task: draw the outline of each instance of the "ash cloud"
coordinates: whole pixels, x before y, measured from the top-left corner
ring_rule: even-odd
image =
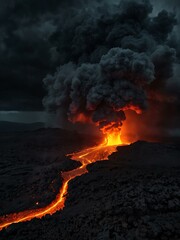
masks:
[[[62,34],[55,37],[53,40],[59,42],[60,60],[61,64],[54,74],[46,76],[44,83],[48,93],[42,102],[48,111],[59,111],[60,108],[65,113],[67,120],[74,122],[82,120],[78,117],[83,114],[83,121],[88,120],[95,122],[101,129],[113,122],[112,127],[120,128],[125,119],[125,115],[124,111],[130,109],[140,112],[148,107],[148,101],[160,101],[156,96],[165,96],[164,99],[168,99],[167,81],[173,77],[173,67],[177,60],[176,54],[177,50],[175,40],[173,47],[170,43],[170,38],[174,28],[177,24],[175,13],[162,10],[155,15],[152,14],[153,7],[149,1],[122,1],[118,4],[101,4],[96,7],[90,8],[86,11],[80,11],[78,15],[71,16],[70,20],[67,18],[62,28]]]
[[[90,120],[103,123],[103,110],[115,119],[124,119],[124,107],[120,111],[120,118],[117,112],[117,107],[120,101],[122,106],[128,105],[130,97],[136,109],[144,109],[151,104],[171,102],[175,109],[171,116],[179,114],[179,66],[180,54],[179,41],[180,37],[179,32],[179,2],[162,0],[158,2],[154,0],[148,1],[120,1],[116,0],[112,1],[95,0],[91,1],[75,0],[60,1],[54,0],[43,2],[32,0],[9,0],[5,1],[0,0],[1,7],[0,12],[0,27],[1,31],[0,42],[0,76],[1,80],[0,97],[0,110],[38,110],[43,108],[42,99],[45,95],[43,102],[47,111],[62,112],[61,116],[66,120],[75,118],[75,114],[83,110],[85,114],[84,121]],[[127,50],[134,53],[130,61],[135,62],[146,58],[153,69],[148,67],[149,73],[145,74],[144,69],[139,66],[139,72],[133,70],[132,66],[123,64],[124,69],[113,70],[109,65],[106,70],[102,64],[104,56],[108,56],[114,50],[123,53]],[[93,87],[90,93],[85,89],[79,92],[89,93],[88,99],[85,94],[80,97],[68,87],[73,83],[75,88],[74,75],[78,76],[80,83],[87,88]],[[119,89],[119,93],[113,93],[111,98],[106,92],[113,92],[113,88]],[[82,78],[84,73],[90,82],[86,84]],[[167,109],[163,115],[165,121],[169,114]],[[118,101],[114,100],[116,94],[123,98]],[[115,111],[112,112],[112,104],[116,104]],[[93,83],[98,72],[98,82]],[[132,73],[135,78],[141,79],[139,82],[132,78]],[[96,111],[90,110],[91,106],[95,106]],[[42,81],[45,77],[45,89]],[[128,89],[125,94],[123,89]],[[91,95],[94,102],[90,101]],[[89,78],[92,73],[92,79]],[[89,106],[85,104],[86,100]]]
[[[121,121],[126,119],[123,110],[126,109],[133,108],[138,111],[145,109],[147,104],[145,92],[143,90],[143,86],[154,80],[154,66],[147,55],[143,53],[138,53],[129,49],[115,48],[111,48],[108,53],[102,56],[100,62],[95,64],[86,63],[79,66],[70,63],[62,66],[58,69],[54,76],[49,75],[43,80],[49,91],[49,95],[44,100],[44,105],[48,107],[48,110],[57,110],[60,108],[66,108],[66,113],[70,121],[78,121],[78,116],[83,113],[88,119],[88,117],[94,122],[101,127],[107,125],[113,121],[115,126],[117,127],[122,125]]]

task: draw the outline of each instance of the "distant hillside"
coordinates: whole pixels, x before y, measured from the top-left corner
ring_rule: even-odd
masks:
[[[0,132],[8,132],[25,131],[30,131],[35,130],[41,128],[45,127],[44,126],[44,123],[39,122],[35,123],[22,123],[14,122],[0,121]]]

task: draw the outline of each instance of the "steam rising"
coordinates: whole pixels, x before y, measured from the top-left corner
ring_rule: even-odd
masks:
[[[53,75],[47,75],[44,81],[48,93],[42,102],[48,111],[57,111],[61,110],[69,121],[76,122],[81,121],[86,122],[94,122],[101,130],[114,128],[120,129],[125,117],[124,110],[130,109],[139,113],[148,107],[148,98],[153,97],[153,82],[156,82],[156,88],[164,86],[173,73],[173,64],[175,61],[176,50],[168,45],[168,38],[176,22],[174,15],[164,10],[154,17],[150,15],[152,11],[152,7],[149,1],[121,1],[120,5],[101,5],[93,9],[89,8],[85,13],[81,11],[70,19],[65,22],[58,40],[62,63]]]

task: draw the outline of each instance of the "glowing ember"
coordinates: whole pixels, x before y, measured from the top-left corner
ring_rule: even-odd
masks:
[[[104,143],[94,147],[85,149],[79,152],[71,154],[68,154],[70,155],[72,160],[80,161],[82,164],[79,168],[69,171],[61,173],[64,180],[61,188],[59,192],[56,197],[56,199],[47,206],[42,208],[30,210],[25,211],[17,213],[13,213],[2,217],[0,217],[0,230],[14,223],[29,221],[34,218],[41,218],[46,215],[49,214],[51,215],[57,211],[63,209],[66,198],[66,196],[68,189],[68,185],[69,181],[88,172],[86,168],[87,165],[93,162],[95,162],[99,160],[107,160],[109,155],[113,152],[117,151],[116,150],[116,146],[122,143],[120,139],[120,133],[113,133],[109,135],[108,135],[106,140]],[[38,202],[35,204],[38,205]]]

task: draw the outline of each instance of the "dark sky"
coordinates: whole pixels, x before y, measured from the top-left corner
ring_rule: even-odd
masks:
[[[1,83],[0,90],[0,110],[6,111],[10,110],[21,111],[36,111],[43,110],[42,101],[43,96],[46,94],[43,85],[43,78],[49,73],[53,73],[59,65],[63,64],[70,61],[81,63],[83,57],[82,52],[84,51],[82,41],[74,41],[77,44],[71,48],[71,28],[65,28],[72,22],[72,26],[74,20],[81,22],[81,18],[82,12],[88,13],[94,19],[98,18],[97,13],[94,9],[99,9],[99,14],[106,14],[106,8],[109,1],[80,1],[70,0],[66,1],[52,0],[41,1],[35,0],[0,0],[0,28],[1,32],[0,37],[0,79]],[[167,9],[178,12],[180,1],[172,0],[171,1],[165,0],[158,1],[152,0],[154,7],[153,13],[155,14],[163,9]],[[170,84],[170,88],[174,89],[174,92],[177,93],[177,87],[179,84],[177,78],[179,71],[179,62],[178,59],[175,66],[176,76],[172,81],[176,84]],[[170,44],[177,47],[177,42],[176,38],[177,28],[176,28]],[[94,45],[91,50],[91,46],[87,51],[94,51]],[[118,39],[114,39],[117,47],[118,45]],[[81,28],[78,34],[84,34]],[[108,26],[101,26],[101,31]],[[92,58],[91,61],[97,60]],[[86,39],[88,42],[88,34]],[[101,33],[96,32],[97,35]],[[177,48],[177,55],[179,54]],[[65,44],[67,40],[68,44]],[[119,2],[116,0],[115,3]]]
[[[43,86],[42,80],[48,73],[53,72],[60,63],[60,56],[58,37],[62,34],[61,27],[64,23],[68,13],[71,14],[73,8],[76,13],[80,5],[82,6],[81,1],[70,0],[66,1],[52,0],[43,1],[31,0],[0,0],[0,28],[1,32],[0,37],[0,77],[1,81],[0,94],[0,110],[11,110],[30,111],[43,110],[42,99],[45,93]],[[87,4],[82,4],[86,7]]]

